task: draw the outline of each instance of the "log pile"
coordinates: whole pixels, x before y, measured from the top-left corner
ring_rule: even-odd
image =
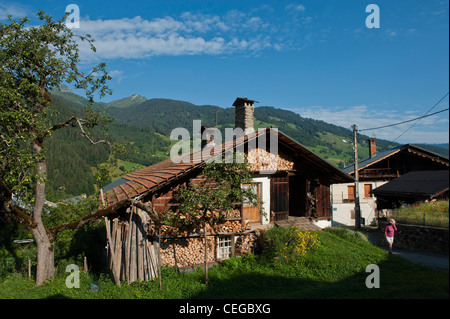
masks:
[[[237,255],[241,255],[247,253],[253,252],[256,247],[257,243],[257,236],[253,233],[247,233],[249,234],[241,235],[236,241],[235,254]]]
[[[188,266],[204,264],[205,260],[205,244],[204,237],[198,237],[196,238],[183,238],[165,239],[161,241],[161,261],[162,265],[184,267],[188,267]],[[207,237],[207,249],[208,261],[215,261],[215,237]]]
[[[244,219],[243,224],[241,223],[240,214],[240,210],[234,209],[227,213],[227,217],[224,222],[211,225],[209,224],[206,225],[206,229],[207,233],[211,234],[224,233],[237,233],[246,230],[250,229],[250,225],[248,219]],[[161,226],[161,234],[164,238],[166,236],[181,237],[185,237],[189,236],[193,234],[204,234],[203,226],[196,229],[186,230],[181,228],[165,225]],[[149,226],[148,232],[150,236],[155,236],[157,232],[155,225],[151,224]]]
[[[108,244],[108,261],[113,278],[118,286],[122,280],[130,283],[140,280],[152,280],[159,275],[159,269],[160,265],[183,267],[189,267],[195,265],[205,265],[205,228],[198,229],[193,232],[182,231],[178,228],[165,225],[161,226],[159,234],[155,226],[150,220],[148,214],[132,206],[127,213],[111,220],[105,217],[105,221]],[[253,251],[256,244],[256,236],[252,233],[242,233],[250,228],[247,218],[242,226],[239,209],[229,212],[228,218],[225,222],[212,225],[206,225],[207,241],[207,262],[216,261],[218,236],[232,236],[232,252],[239,254]],[[154,238],[153,243],[146,238]]]
[[[147,213],[133,207],[130,213],[124,216],[110,220],[105,216],[106,231],[108,243],[108,257],[109,267],[116,284],[120,287],[120,282],[125,280],[130,283],[140,280],[152,280],[159,275],[159,264],[158,251],[157,246],[147,241],[147,234],[146,230],[150,221]]]
[[[281,153],[275,155],[263,149],[258,148],[249,150],[247,157],[248,162],[250,171],[257,171],[261,172],[268,171],[288,171],[294,169],[294,164],[293,159],[289,156],[285,154]]]

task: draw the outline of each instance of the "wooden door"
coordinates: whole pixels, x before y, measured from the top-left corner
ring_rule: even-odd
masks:
[[[271,211],[278,217],[275,217],[276,220],[287,219],[289,215],[289,176],[284,176],[282,177],[271,177],[270,182],[271,180]]]
[[[331,216],[331,207],[330,190],[330,186],[321,185],[316,187],[315,191],[316,195],[316,209],[318,217],[325,217],[330,218]]]
[[[249,221],[249,222],[253,223],[260,222],[260,208],[258,203],[256,206],[247,201],[244,201],[243,206],[243,215],[244,217],[248,217]],[[242,187],[245,188],[250,188],[252,189],[254,193],[256,193],[259,199],[261,198],[261,192],[260,188],[261,184],[259,183],[255,183],[251,184],[243,184]]]

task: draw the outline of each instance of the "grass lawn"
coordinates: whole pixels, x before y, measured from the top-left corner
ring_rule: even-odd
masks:
[[[205,286],[203,269],[199,268],[192,273],[182,274],[174,268],[163,268],[162,287],[160,291],[158,280],[151,282],[138,282],[128,285],[116,286],[108,275],[88,275],[80,274],[80,288],[66,288],[65,281],[68,274],[64,272],[64,265],[59,266],[58,274],[49,282],[35,288],[33,281],[19,274],[10,275],[0,281],[0,298],[52,298],[109,299],[114,298],[137,299],[143,298],[158,299],[200,298],[255,299],[263,298],[280,299],[300,298],[304,299],[343,298],[449,298],[449,273],[431,269],[414,264],[397,256],[389,255],[384,251],[371,245],[361,234],[342,229],[317,232],[320,245],[312,247],[304,256],[288,263],[276,259],[278,247],[274,245],[275,249],[260,255],[247,255],[230,259],[209,269],[209,284]],[[380,275],[380,288],[367,289],[365,282],[368,275],[365,270],[369,264],[379,265]],[[89,286],[96,282],[101,289],[97,292],[90,291]]]

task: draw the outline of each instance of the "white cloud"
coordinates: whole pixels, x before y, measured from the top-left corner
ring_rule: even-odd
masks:
[[[166,17],[149,20],[140,17],[104,20],[92,20],[85,18],[80,21],[81,28],[74,31],[81,34],[91,34],[95,41],[96,52],[95,56],[86,44],[79,46],[83,60],[100,59],[132,58],[136,59],[164,55],[195,55],[206,54],[210,55],[227,54],[238,52],[254,54],[261,50],[272,47],[281,48],[281,44],[272,42],[270,35],[263,31],[270,25],[257,16],[253,16],[237,10],[231,10],[223,16],[198,14],[187,12],[181,14],[178,18]]]
[[[287,10],[301,11],[302,12],[306,10],[306,7],[305,6],[301,4],[291,3],[292,4],[288,4],[285,8]]]
[[[300,108],[293,110],[301,115],[302,117],[320,120],[350,129],[353,124],[357,125],[358,129],[362,130],[396,123],[416,118],[422,115],[415,111],[404,112],[378,109],[374,110],[366,105],[357,105],[349,107],[330,107],[312,106]],[[400,143],[447,143],[449,140],[448,119],[448,115],[442,116],[438,115],[422,119],[396,141]],[[370,136],[374,133],[377,138],[389,140],[394,140],[407,130],[415,121],[383,129],[368,131],[363,131],[362,134]]]
[[[2,20],[6,20],[7,18],[7,14],[12,15],[13,18],[20,18],[28,15],[29,14],[29,10],[23,5],[19,3],[0,2],[0,21]]]
[[[120,82],[127,76],[124,76],[124,72],[120,70],[113,70],[109,72],[109,74],[112,78],[112,79],[117,81],[118,84],[122,83]]]

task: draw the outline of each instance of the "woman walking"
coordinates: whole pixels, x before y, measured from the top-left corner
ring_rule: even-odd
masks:
[[[390,219],[388,224],[386,225],[385,229],[385,233],[386,239],[389,245],[389,254],[392,254],[392,248],[394,240],[394,234],[396,230],[397,232],[396,223],[394,219]]]

